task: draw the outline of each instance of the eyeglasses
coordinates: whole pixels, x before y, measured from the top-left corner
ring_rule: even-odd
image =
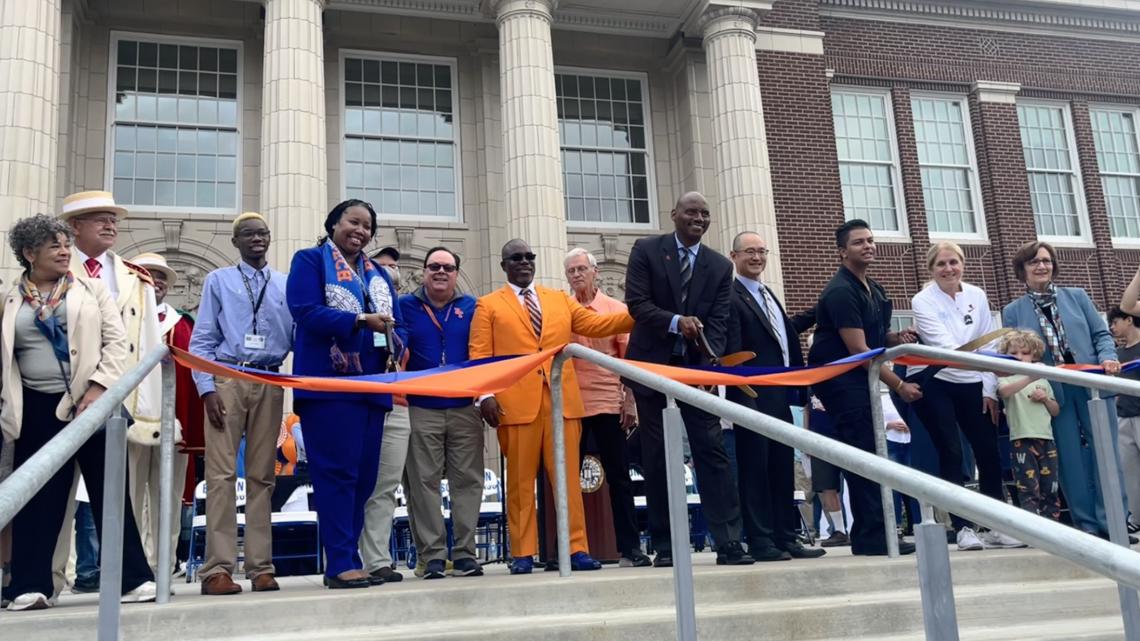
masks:
[[[524,260],[530,262],[534,262],[536,259],[536,254],[529,252],[524,253],[515,253],[507,256],[507,260],[513,262],[523,262]]]
[[[91,216],[82,216],[77,219],[81,221],[90,222],[103,226],[117,226],[118,220],[117,216],[108,214],[109,215]]]
[[[1034,267],[1041,266],[1053,266],[1053,260],[1049,258],[1035,258],[1027,261],[1027,265]]]
[[[451,264],[430,263],[425,266],[425,269],[431,272],[438,272],[442,271],[448,274],[455,273],[458,269],[457,265]]]
[[[739,253],[746,254],[751,257],[763,256],[767,256],[770,254],[770,250],[766,248],[747,248],[739,251]]]

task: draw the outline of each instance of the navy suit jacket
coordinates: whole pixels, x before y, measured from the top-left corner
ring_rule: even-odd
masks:
[[[343,352],[359,351],[363,374],[376,374],[384,372],[389,350],[374,347],[372,330],[356,328],[356,313],[330,308],[325,301],[325,280],[323,255],[319,247],[302,249],[294,255],[287,281],[286,292],[287,301],[295,322],[293,373],[297,375],[336,376],[348,376],[334,370],[330,357],[330,350],[334,341]],[[299,400],[357,400],[390,409],[392,405],[391,394],[340,393],[318,392],[294,389],[294,397]],[[396,326],[395,332],[401,343],[406,345],[406,329],[403,324],[396,292],[386,271],[377,265],[380,274],[390,289]]]

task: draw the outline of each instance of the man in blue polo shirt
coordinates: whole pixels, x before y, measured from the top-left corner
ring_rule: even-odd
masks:
[[[454,576],[479,576],[484,572],[476,559],[475,532],[483,491],[483,423],[472,400],[408,395],[411,430],[405,472],[405,483],[414,540],[418,553],[426,562],[424,579],[444,578],[447,555],[447,532],[441,512],[440,480],[445,476],[449,483],[453,535],[452,558]],[[445,247],[435,247],[427,252],[424,262],[422,286],[413,293],[400,296],[399,303],[408,334],[408,372],[467,361],[470,324],[475,311],[476,298],[456,291],[460,257]]]

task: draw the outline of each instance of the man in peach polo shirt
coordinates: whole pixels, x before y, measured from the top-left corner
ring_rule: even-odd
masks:
[[[575,366],[585,414],[581,420],[582,427],[580,452],[584,452],[587,440],[592,434],[609,488],[615,532],[622,567],[647,567],[653,563],[641,550],[640,535],[636,522],[633,495],[625,449],[627,432],[637,423],[636,406],[633,395],[612,372],[583,360],[575,360]],[[598,270],[596,258],[584,248],[574,248],[564,258],[565,273],[576,300],[584,307],[602,314],[626,311],[626,305],[600,291],[597,285]],[[572,341],[616,358],[624,357],[629,338],[628,333],[602,338],[592,338],[574,334]]]

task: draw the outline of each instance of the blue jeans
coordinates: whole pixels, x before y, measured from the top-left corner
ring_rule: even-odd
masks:
[[[95,525],[91,504],[87,502],[78,502],[75,515],[76,575],[76,582],[90,586],[98,584],[100,578],[99,561],[99,553],[100,547]]]

